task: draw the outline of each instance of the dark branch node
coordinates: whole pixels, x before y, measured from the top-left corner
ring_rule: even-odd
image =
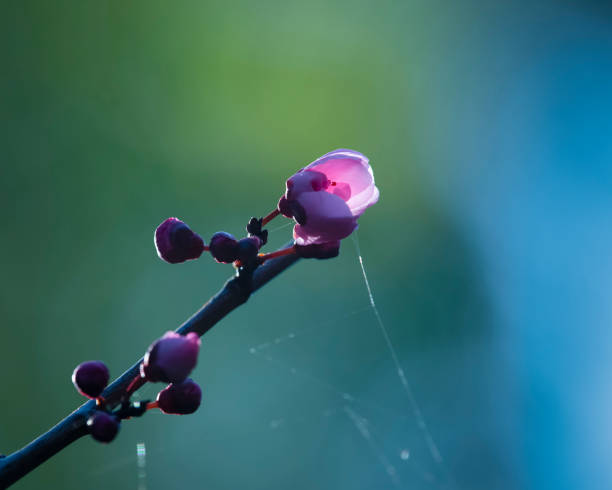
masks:
[[[249,236],[255,236],[261,240],[263,247],[267,242],[268,234],[268,230],[263,230],[263,218],[252,217],[249,221],[246,227],[246,231],[248,232]]]
[[[139,417],[143,415],[147,410],[148,399],[143,401],[135,402],[131,403],[126,401],[122,402],[120,408],[111,413],[122,420],[132,417]]]

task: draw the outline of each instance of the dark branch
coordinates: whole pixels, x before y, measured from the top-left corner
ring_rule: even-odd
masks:
[[[0,459],[0,488],[6,488],[18,480],[74,441],[87,434],[86,422],[96,405],[95,400],[90,400],[66,417],[55,426],[20,450]],[[184,334],[195,332],[201,336],[209,330],[220,320],[249,299],[250,295],[300,259],[295,255],[289,255],[268,261],[256,269],[252,274],[246,271],[227,281],[223,288],[198,311],[175,331]],[[111,406],[119,402],[129,384],[139,373],[141,358],[110,385],[106,389],[102,395]],[[142,380],[138,386],[142,386],[146,381]]]

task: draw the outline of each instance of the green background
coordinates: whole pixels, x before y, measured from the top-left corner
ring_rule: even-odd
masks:
[[[463,488],[468,489],[571,488],[584,469],[572,469],[573,454],[562,449],[574,439],[558,439],[572,419],[555,416],[564,396],[548,396],[561,373],[538,379],[531,367],[547,337],[516,337],[528,323],[512,306],[541,293],[543,305],[566,296],[521,289],[532,281],[503,282],[523,270],[537,269],[557,241],[556,230],[534,226],[528,240],[521,227],[531,213],[530,196],[550,196],[551,203],[590,200],[589,187],[610,177],[602,165],[586,183],[585,194],[521,186],[521,182],[577,181],[560,156],[546,149],[567,140],[554,121],[576,120],[571,90],[559,113],[537,104],[577,70],[554,63],[557,46],[564,57],[580,41],[598,35],[592,45],[575,48],[575,60],[593,60],[592,78],[578,78],[578,94],[607,84],[609,71],[598,77],[609,43],[608,10],[600,4],[460,2],[183,2],[3,1],[0,8],[2,53],[1,177],[2,231],[0,452],[10,453],[50,427],[82,402],[69,379],[75,365],[90,358],[104,360],[116,377],[155,339],[182,322],[219,289],[232,270],[208,257],[173,267],[157,259],[152,241],[154,228],[167,216],[179,216],[207,240],[218,229],[241,235],[250,216],[267,214],[275,205],[288,176],[322,154],[339,147],[357,149],[370,157],[382,199],[361,218],[357,236],[376,302],[443,462],[435,463],[371,310],[353,241],[346,239],[338,260],[299,262],[205,335],[194,378],[204,387],[204,404],[194,416],[177,417],[151,413],[123,424],[119,438],[107,447],[83,437],[17,484],[14,488],[109,488],[306,489]],[[282,216],[271,223],[271,250],[292,236]],[[146,477],[137,465],[136,443],[146,443]],[[603,89],[584,114],[602,114]],[[549,132],[551,141],[528,151],[528,143]],[[549,173],[522,165],[535,155]],[[156,388],[149,385],[140,395],[155,398]],[[595,161],[604,154],[586,154],[582,163]],[[545,316],[535,319],[534,327],[550,323]]]

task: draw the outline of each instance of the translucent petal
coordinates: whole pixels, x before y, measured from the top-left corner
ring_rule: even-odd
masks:
[[[297,200],[304,210],[306,219],[302,225],[296,225],[294,229],[294,239],[301,245],[316,243],[323,243],[342,239],[348,236],[357,226],[356,218],[351,211],[346,202],[336,195],[321,191],[319,192],[306,192],[301,194]]]

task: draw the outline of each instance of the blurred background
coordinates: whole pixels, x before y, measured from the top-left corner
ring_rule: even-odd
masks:
[[[369,303],[354,241],[346,240],[338,260],[301,262],[268,285],[205,336],[195,378],[204,388],[204,403],[196,415],[181,417],[152,413],[124,424],[119,438],[108,447],[84,437],[15,485],[19,489],[195,488],[221,489],[611,489],[612,392],[609,381],[611,345],[612,145],[612,17],[608,2],[361,1],[314,2],[3,1],[0,7],[1,73],[1,232],[0,453],[11,453],[50,427],[83,402],[70,383],[71,370],[83,360],[102,359],[119,376],[163,332],[175,328],[221,287],[233,270],[207,257],[174,267],[157,259],[152,241],[155,226],[168,216],[179,216],[207,239],[218,229],[241,235],[248,219],[272,210],[289,175],[325,152],[344,146],[369,155],[382,199],[361,218],[357,239],[377,304],[441,459],[437,459],[403,389]],[[272,247],[290,239],[292,229],[280,218],[270,224]],[[140,396],[155,398],[156,386],[148,386]]]

